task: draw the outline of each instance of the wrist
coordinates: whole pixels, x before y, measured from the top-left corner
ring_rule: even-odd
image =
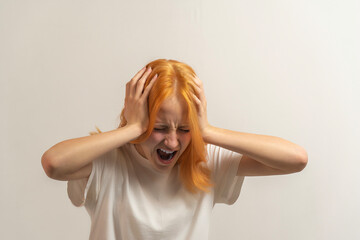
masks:
[[[213,135],[215,131],[215,127],[210,125],[209,123],[205,128],[202,129],[202,133],[203,139],[206,143],[211,143],[212,135]]]
[[[131,138],[131,140],[133,140],[137,138],[143,134],[145,132],[141,126],[137,124],[127,124],[120,129],[122,129],[128,133]]]

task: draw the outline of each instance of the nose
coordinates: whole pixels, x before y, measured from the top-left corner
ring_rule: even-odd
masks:
[[[169,150],[173,150],[177,148],[179,144],[178,145],[178,140],[177,136],[176,131],[170,131],[165,137],[165,139],[164,143]]]

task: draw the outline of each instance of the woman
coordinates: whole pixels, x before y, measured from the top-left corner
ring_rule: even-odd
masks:
[[[68,181],[68,195],[75,206],[85,206],[92,220],[90,239],[208,239],[209,223],[212,209],[215,203],[233,204],[237,199],[245,176],[258,176],[294,173],[302,170],[307,165],[307,153],[302,147],[277,137],[237,132],[214,127],[207,122],[206,101],[202,83],[190,66],[177,61],[160,59],[150,63],[136,74],[126,85],[125,106],[121,115],[121,122],[118,129],[85,137],[68,140],[58,143],[45,152],[42,158],[42,164],[47,175],[54,179]]]

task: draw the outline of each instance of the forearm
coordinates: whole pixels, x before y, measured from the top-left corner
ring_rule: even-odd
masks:
[[[303,148],[293,143],[278,137],[238,132],[209,126],[206,130],[203,135],[205,142],[226,148],[227,149],[240,153],[249,157],[270,167],[287,171],[296,171],[304,167],[307,161],[307,153]]]
[[[65,175],[76,171],[87,165],[95,159],[100,156],[111,150],[119,147],[134,139],[140,135],[141,131],[137,128],[133,126],[125,126],[125,127],[106,132],[84,137],[66,140],[55,145],[45,152],[42,157],[42,161],[45,171],[47,171],[48,175]]]

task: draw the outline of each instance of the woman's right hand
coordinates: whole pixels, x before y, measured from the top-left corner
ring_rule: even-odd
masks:
[[[145,83],[152,70],[150,66],[147,70],[145,67],[139,71],[126,85],[126,91],[124,112],[124,116],[126,120],[127,124],[125,125],[129,126],[131,125],[139,127],[142,133],[146,131],[148,127],[149,120],[148,113],[148,96],[151,89],[157,78],[157,74],[151,79],[149,85],[144,89]]]
[[[41,162],[46,173],[51,178],[59,180],[64,180],[79,179],[89,177],[92,169],[92,161],[102,155],[111,150],[119,147],[138,137],[140,132],[143,133],[147,129],[149,120],[148,119],[147,99],[151,88],[153,85],[157,76],[154,76],[148,86],[144,90],[144,85],[146,80],[151,73],[151,69],[142,68],[132,79],[126,86],[126,91],[124,115],[127,122],[126,126],[110,131],[89,136],[66,140],[54,145],[43,154]]]

